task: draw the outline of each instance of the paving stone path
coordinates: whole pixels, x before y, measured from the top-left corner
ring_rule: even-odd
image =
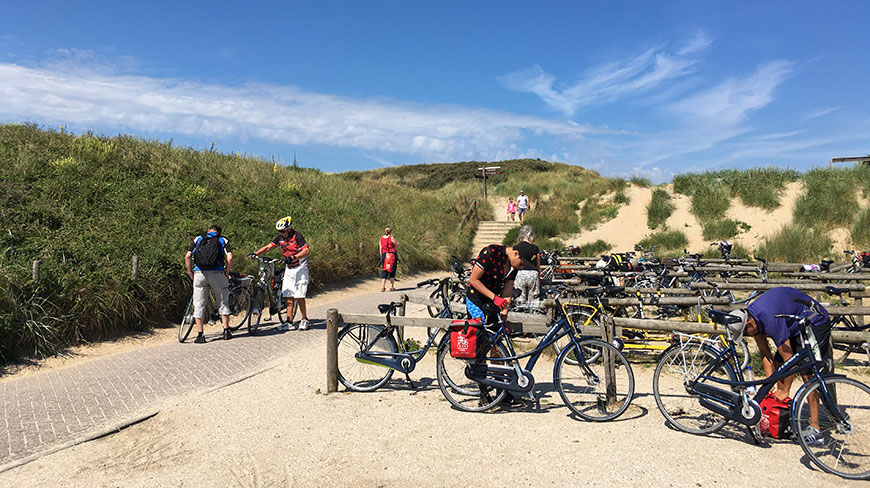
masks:
[[[273,324],[251,337],[241,330],[229,341],[218,340],[218,334],[208,338],[213,341],[203,345],[193,344],[191,338],[184,344],[174,342],[130,351],[92,360],[78,365],[0,382],[0,471],[25,459],[83,439],[132,418],[137,418],[157,410],[161,402],[178,395],[215,388],[259,371],[300,345],[325,341],[326,313],[329,308],[358,313],[377,313],[375,304],[392,299],[398,299],[399,293],[378,293],[311,308],[312,328],[307,331],[276,332]]]

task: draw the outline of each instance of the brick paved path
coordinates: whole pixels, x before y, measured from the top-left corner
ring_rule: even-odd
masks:
[[[213,388],[256,372],[292,350],[298,345],[325,341],[325,316],[328,308],[357,313],[376,313],[376,304],[399,295],[379,293],[312,308],[308,314],[313,320],[311,330],[276,333],[273,327],[261,329],[256,337],[249,337],[241,329],[231,341],[217,340],[217,334],[206,345],[194,345],[191,338],[184,344],[174,342],[112,355],[67,368],[0,382],[0,467],[81,439],[128,419],[156,409],[161,401],[180,394]]]

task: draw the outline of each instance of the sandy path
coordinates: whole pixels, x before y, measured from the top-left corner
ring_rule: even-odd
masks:
[[[70,348],[61,355],[4,366],[0,382],[23,377],[37,373],[73,366],[89,360],[135,349],[144,348],[177,340],[177,330],[174,326],[167,328],[156,328],[151,331],[129,335],[112,340],[81,345]],[[309,297],[306,301],[309,308],[319,307],[350,298],[378,292],[383,282],[379,279],[364,279],[329,287]],[[414,288],[417,282],[434,277],[444,276],[446,272],[425,272],[406,276],[399,276],[396,282],[397,288]],[[216,324],[205,324],[206,336],[218,334],[220,325]]]
[[[415,391],[402,381],[392,381],[387,388],[368,394],[351,393],[321,394],[325,384],[325,346],[321,343],[305,347],[278,361],[273,369],[244,381],[210,393],[180,398],[162,406],[160,415],[113,435],[67,449],[0,475],[2,486],[57,486],[62,476],[64,487],[245,486],[352,486],[356,487],[501,485],[508,486],[778,486],[782,472],[800,477],[802,486],[834,487],[859,486],[803,466],[801,448],[792,442],[777,442],[769,448],[753,446],[737,428],[703,438],[666,429],[651,394],[651,366],[635,366],[638,396],[623,420],[591,424],[571,418],[550,383],[552,364],[544,361],[534,371],[545,392],[541,410],[517,409],[487,414],[472,414],[455,411],[444,401],[433,377],[434,357],[431,353],[412,376],[422,386]]]
[[[628,187],[626,194],[629,198],[629,204],[620,208],[616,218],[602,224],[594,230],[582,232],[567,239],[566,245],[582,245],[594,242],[600,239],[612,245],[611,252],[624,252],[633,251],[635,244],[651,232],[647,226],[647,219],[646,208],[651,199],[653,189],[633,186]]]

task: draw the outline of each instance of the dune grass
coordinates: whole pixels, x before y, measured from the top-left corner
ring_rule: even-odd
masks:
[[[314,169],[279,167],[258,159],[176,147],[170,142],[146,141],[124,136],[71,135],[27,125],[0,125],[0,304],[0,361],[23,352],[50,353],[63,343],[104,338],[121,332],[144,329],[166,320],[177,320],[191,293],[182,263],[189,242],[213,223],[221,225],[235,252],[237,270],[252,273],[256,268],[243,256],[269,242],[275,233],[274,221],[288,214],[311,245],[311,289],[359,276],[376,276],[378,259],[377,240],[386,225],[392,225],[400,246],[400,270],[445,268],[451,254],[465,256],[476,225],[472,223],[459,234],[457,225],[480,190],[472,183],[449,183],[437,191],[424,191],[359,174],[326,174]],[[30,265],[35,258],[42,261],[40,283],[30,281]],[[133,254],[139,256],[139,280],[131,279],[130,265]]]
[[[608,252],[613,248],[612,244],[606,242],[600,239],[594,242],[585,244],[579,247],[579,255],[587,257],[592,256],[597,256]]]
[[[675,255],[681,255],[688,244],[688,240],[685,234],[678,230],[672,230],[665,228],[641,240],[638,244],[645,249],[651,249],[655,246],[657,254],[674,256]]]
[[[794,212],[794,222],[800,225],[817,229],[827,229],[833,227],[850,227],[858,215],[858,207],[856,192],[859,188],[855,170],[832,169],[826,168],[809,171],[804,177],[805,191],[796,201]]]
[[[673,213],[676,208],[672,201],[672,197],[666,189],[658,188],[653,191],[650,202],[647,206],[647,224],[650,229],[655,229],[665,224],[667,220]]]
[[[756,255],[772,261],[781,261],[797,263],[804,262],[816,262],[821,258],[830,257],[832,245],[831,241],[827,234],[809,226],[794,223],[784,227],[779,233],[763,241],[756,251]]]

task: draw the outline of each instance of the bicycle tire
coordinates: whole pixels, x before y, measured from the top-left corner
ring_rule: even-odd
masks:
[[[583,327],[593,328],[595,334],[602,329],[599,322],[592,312],[582,309],[569,309],[568,314],[572,323],[583,333]],[[570,334],[568,334],[553,343],[553,348],[556,353],[557,359],[561,353],[562,349],[572,343]],[[596,350],[592,349],[583,352],[587,355],[587,361],[593,362],[597,360]],[[578,363],[573,357],[565,360],[571,365],[577,365]]]
[[[442,311],[442,307],[440,305],[442,301],[442,297],[441,288],[439,287],[429,295],[429,299],[439,305],[431,305],[427,305],[427,310],[431,318],[435,318],[439,317]]]
[[[465,377],[465,367],[474,360],[453,358],[450,354],[450,342],[448,334],[442,341],[438,349],[437,356],[436,375],[439,387],[443,395],[451,405],[460,410],[471,412],[483,412],[489,410],[499,404],[507,396],[507,390],[494,390],[488,387],[482,387],[476,382]],[[501,340],[494,345],[500,357],[507,357],[509,353]],[[485,339],[481,336],[478,340],[490,340],[489,338]]]
[[[264,305],[263,294],[263,289],[258,286],[254,288],[249,307],[248,333],[252,336],[257,334],[261,320],[262,310]]]
[[[192,330],[195,320],[193,316],[193,299],[191,298],[185,310],[181,323],[179,324],[178,337],[179,342],[182,343],[188,338]]]
[[[230,310],[229,321],[229,329],[235,331],[242,327],[250,317],[252,296],[249,287],[245,286],[240,286],[230,290],[229,297],[229,306]]]
[[[634,375],[630,364],[625,357],[616,347],[599,339],[585,338],[576,343],[572,342],[561,351],[554,370],[554,385],[565,403],[571,411],[585,420],[598,422],[609,421],[617,418],[624,413],[632,402],[635,385]],[[612,357],[614,365],[609,383],[607,360],[608,356]],[[586,360],[585,351],[596,350],[594,361]],[[567,362],[572,356],[575,364]],[[581,354],[576,354],[579,346]],[[580,363],[588,367],[588,371]]]
[[[835,419],[830,409],[822,402],[818,405],[818,427],[819,433],[814,439],[819,443],[814,446],[809,437],[801,434],[812,424],[810,413],[810,402],[818,402],[818,390],[821,384],[819,380],[815,378],[802,387],[793,403],[792,412],[792,428],[804,452],[815,465],[827,472],[848,479],[866,480],[870,478],[870,408],[870,387],[856,380],[842,376],[824,376],[823,380],[827,389],[834,396],[837,410],[848,420],[843,426]]]
[[[664,351],[656,366],[653,379],[653,391],[657,406],[667,422],[677,429],[689,433],[701,435],[716,432],[727,423],[728,419],[700,405],[700,397],[687,391],[685,385],[696,378],[718,355],[712,350],[698,343],[676,344]],[[731,381],[737,381],[735,373],[725,364],[720,364],[716,371],[710,373]]]
[[[363,350],[393,353],[398,353],[398,346],[392,334],[387,335],[379,339],[374,344],[370,344],[376,336],[384,330],[384,326],[380,325],[358,324],[348,324],[339,332],[337,349],[338,353],[338,379],[349,390],[359,392],[371,392],[381,387],[391,379],[394,370],[383,366],[365,362],[358,359],[355,355]]]

